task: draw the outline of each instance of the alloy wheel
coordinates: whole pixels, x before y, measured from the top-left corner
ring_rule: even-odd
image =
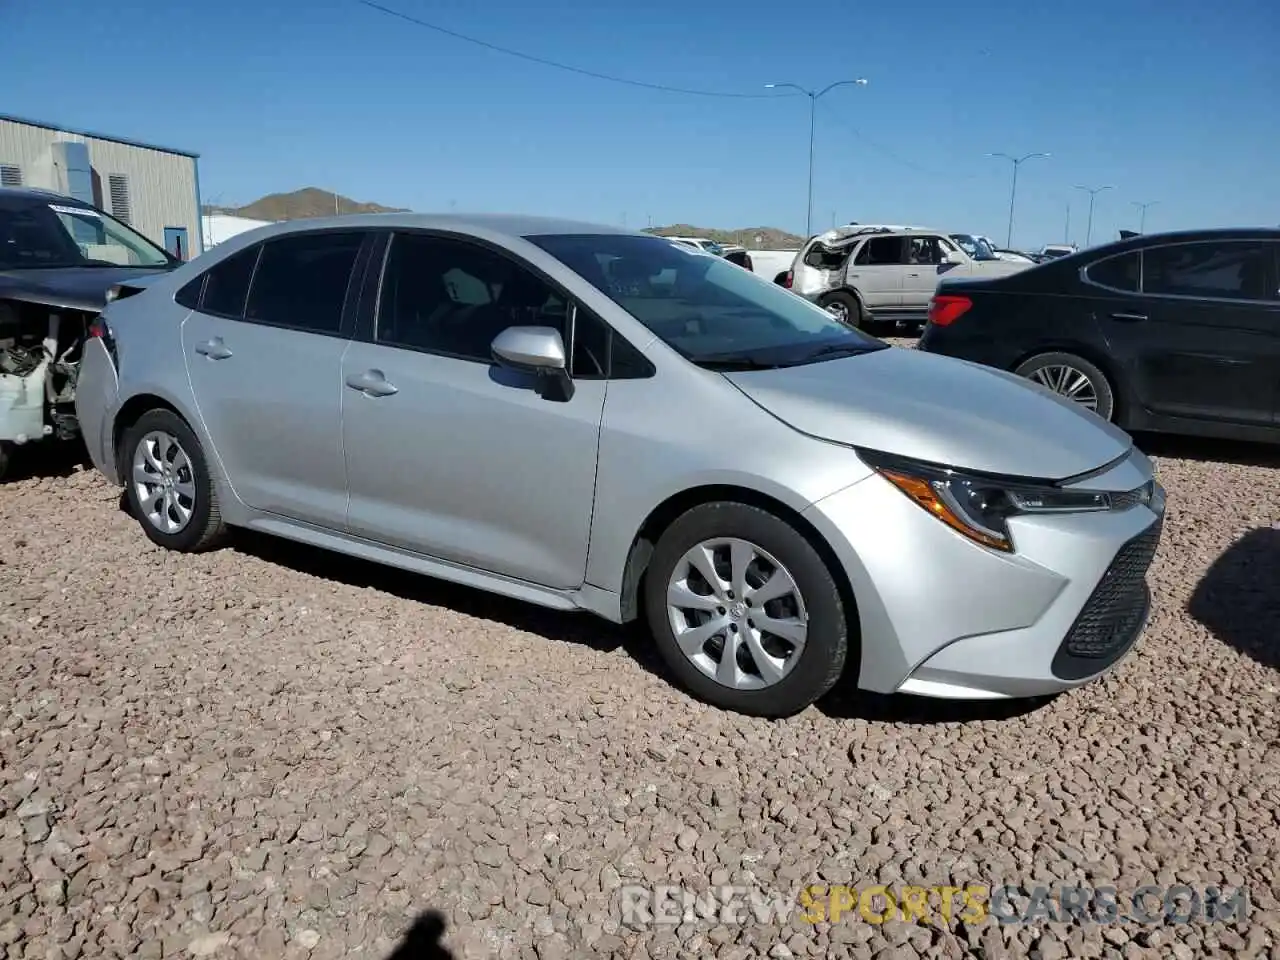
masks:
[[[844,302],[834,301],[825,305],[824,309],[836,319],[841,322],[847,324],[849,320],[849,310]]]
[[[1074,401],[1097,413],[1099,398],[1097,386],[1088,374],[1072,366],[1065,364],[1050,364],[1038,368],[1030,374],[1029,378],[1056,393]]]
[[[808,617],[801,592],[793,575],[776,559],[752,542],[737,538],[717,538],[700,542],[682,556],[669,578],[667,589],[667,613],[674,636],[681,651],[698,670],[721,685],[738,690],[753,690],[773,686],[789,675],[803,654],[808,633]]]
[[[135,499],[144,518],[157,531],[170,535],[180,533],[190,523],[195,504],[196,488],[191,460],[179,441],[174,435],[162,430],[154,430],[144,435],[136,446],[132,463],[132,477]]]

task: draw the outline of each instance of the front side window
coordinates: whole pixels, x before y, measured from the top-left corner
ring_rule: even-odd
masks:
[[[1125,292],[1135,292],[1139,291],[1140,269],[1140,253],[1134,251],[1103,259],[1088,266],[1085,273],[1088,280],[1103,287]]]
[[[566,301],[550,285],[513,261],[486,248],[461,241],[414,234],[394,235],[385,270],[376,329],[376,342],[439,353],[487,363],[491,361],[491,343],[496,336],[510,326],[552,326],[566,336]]]
[[[340,331],[344,304],[350,278],[365,235],[359,232],[324,231],[283,237],[264,242],[245,307],[245,319],[325,334],[335,334]]]
[[[1259,240],[1231,242],[1203,242],[1150,247],[1143,252],[1143,293],[1209,298],[1252,300],[1275,299],[1273,291],[1269,290],[1269,247]]]
[[[655,238],[626,235],[554,235],[527,237],[610,298],[662,340],[694,363],[715,368],[750,368],[784,366],[887,348],[885,344],[837,321],[830,314],[786,290],[724,260],[699,256]]]
[[[943,262],[943,248],[939,239],[935,237],[912,237],[909,242],[910,246],[909,258],[911,263],[915,265],[937,265]]]
[[[128,226],[92,208],[63,204],[26,203],[20,205],[0,206],[0,269],[134,266],[166,269],[177,265],[177,261],[161,248]]]

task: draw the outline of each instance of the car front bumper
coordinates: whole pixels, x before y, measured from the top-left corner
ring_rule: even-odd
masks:
[[[1145,578],[1159,541],[1165,512],[1161,487],[1152,502],[1106,512],[1017,517],[1009,524],[1017,552],[1008,554],[990,550],[966,539],[929,514],[876,474],[811,506],[805,515],[829,541],[846,571],[857,603],[861,645],[859,686],[872,691],[964,699],[1026,697],[1054,694],[1091,681],[1114,669],[1132,649],[1146,625],[1151,601]],[[1149,460],[1138,451],[1102,475],[1076,485],[1082,489],[1128,491],[1151,479]]]

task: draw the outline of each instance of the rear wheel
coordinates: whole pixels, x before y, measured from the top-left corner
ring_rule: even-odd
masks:
[[[1081,357],[1067,352],[1050,352],[1031,357],[1016,368],[1015,373],[1041,385],[1060,395],[1072,400],[1106,420],[1113,421],[1116,410],[1114,391],[1105,374],[1096,365]]]
[[[864,326],[864,316],[861,302],[857,296],[847,291],[838,290],[827,294],[818,301],[819,305],[839,321],[851,327],[858,328]]]
[[[125,431],[121,466],[129,511],[152,542],[168,549],[183,552],[197,552],[216,545],[225,533],[216,494],[201,446],[188,425],[175,413],[166,409],[154,409],[144,414]]]
[[[696,696],[715,706],[755,716],[782,717],[798,713],[827,692],[839,678],[847,656],[848,630],[845,607],[835,579],[818,552],[794,527],[763,509],[732,502],[716,502],[695,507],[678,518],[659,538],[645,580],[646,615],[661,655],[680,683]]]

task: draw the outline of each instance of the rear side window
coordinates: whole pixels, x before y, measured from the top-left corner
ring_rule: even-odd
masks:
[[[204,276],[204,291],[199,308],[204,312],[239,318],[243,315],[248,289],[260,248],[259,246],[252,246],[229,257],[206,272]]]
[[[344,304],[350,278],[365,235],[359,232],[326,231],[285,237],[264,242],[261,259],[254,275],[245,310],[245,319],[323,334],[335,334],[340,331]]]
[[[1139,291],[1140,265],[1140,254],[1136,251],[1102,259],[1086,267],[1086,277],[1093,283],[1107,288],[1125,292],[1135,292]]]
[[[907,246],[903,237],[877,237],[866,241],[858,253],[855,262],[859,265],[902,265],[907,263]]]
[[[1274,299],[1269,287],[1269,249],[1266,243],[1237,241],[1193,243],[1153,247],[1144,251],[1143,288],[1144,293],[1209,298],[1255,300]]]

